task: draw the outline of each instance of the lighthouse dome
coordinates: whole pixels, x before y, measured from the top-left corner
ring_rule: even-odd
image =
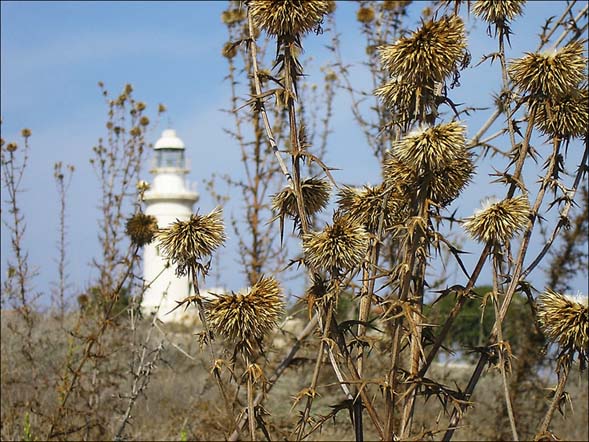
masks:
[[[175,130],[171,129],[167,129],[162,132],[162,136],[157,140],[154,146],[154,149],[184,149],[185,147],[183,142],[176,134]]]

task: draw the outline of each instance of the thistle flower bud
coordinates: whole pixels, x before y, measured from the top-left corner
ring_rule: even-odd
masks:
[[[551,137],[557,137],[565,139],[576,138],[580,138],[587,135],[589,124],[589,92],[586,84],[579,89],[574,88],[567,93],[558,98],[548,97],[541,99],[531,101],[530,105],[530,109],[534,116],[534,123],[536,127],[545,134]]]
[[[319,212],[325,208],[329,199],[329,193],[331,188],[328,182],[324,180],[315,178],[306,178],[301,183],[301,189],[306,215],[311,216]],[[287,186],[272,198],[272,209],[277,217],[287,215],[294,218],[298,218],[298,211],[296,197],[294,190],[291,186]]]
[[[512,61],[508,68],[508,72],[515,85],[523,92],[529,93],[535,96],[546,97],[556,99],[569,93],[571,89],[578,87],[579,83],[586,77],[587,58],[583,56],[583,46],[581,42],[576,41],[554,51],[539,53],[527,53],[524,57]]]
[[[299,0],[251,0],[249,3],[250,12],[255,25],[265,30],[268,34],[276,36],[296,36],[304,34],[316,28],[321,22],[325,14],[329,13],[332,7],[331,2],[323,0],[315,0],[311,1]]]
[[[460,61],[464,58],[466,45],[464,25],[461,19],[456,16],[442,18],[436,21],[431,20],[423,24],[423,26],[409,37],[403,37],[393,44],[382,46],[380,50],[381,62],[391,75],[418,86],[430,85],[436,82],[442,82],[457,69]]]
[[[451,162],[457,158],[465,155],[465,127],[457,121],[428,128],[422,128],[412,132],[395,144],[393,150],[398,159],[410,167],[417,172],[428,172],[447,167]]]
[[[530,212],[530,208],[527,196],[521,195],[516,197],[496,202],[488,201],[486,205],[478,211],[464,223],[464,227],[473,238],[482,242],[491,242],[495,244],[505,243],[512,239],[516,234],[524,229],[529,219]]]
[[[333,273],[338,271],[345,272],[351,270],[362,262],[368,247],[369,235],[359,221],[346,216],[336,216],[332,225],[327,225],[323,231],[310,233],[303,235],[303,249],[305,262],[315,269],[328,270]]]
[[[588,306],[577,302],[571,301],[561,294],[548,290],[538,298],[537,305],[537,314],[541,329],[547,338],[551,341],[558,343],[561,349],[561,355],[569,356],[571,360],[575,352],[578,352],[582,365],[587,363],[589,348],[589,313]]]
[[[364,186],[361,188],[355,188],[347,186],[343,187],[339,193],[338,205],[341,212],[353,219],[357,219],[365,228],[368,231],[373,233],[377,231],[381,214],[383,217],[383,229],[387,230],[395,224],[401,222],[405,215],[404,211],[405,205],[403,200],[399,194],[393,189],[388,190],[387,203],[383,208],[383,203],[385,186],[383,184],[376,186]]]
[[[465,152],[463,156],[457,157],[451,161],[444,167],[434,170],[427,178],[427,198],[442,207],[446,206],[456,199],[471,180],[475,167],[472,158],[471,152]]]
[[[168,228],[163,230],[157,235],[163,255],[177,265],[177,275],[183,275],[197,268],[201,259],[210,256],[212,252],[222,245],[226,239],[222,217],[222,212],[221,208],[215,208],[209,215],[192,214],[186,222],[178,220]]]
[[[373,8],[369,7],[360,7],[357,12],[356,16],[358,21],[362,23],[367,24],[371,23],[375,18],[375,13]]]
[[[141,213],[136,213],[126,221],[126,233],[130,238],[132,243],[140,247],[152,242],[158,230],[157,220],[154,216]]]
[[[209,321],[214,332],[235,342],[236,348],[247,353],[251,354],[256,344],[260,346],[264,336],[269,333],[276,324],[283,310],[282,291],[278,282],[273,277],[263,277],[245,292],[227,295],[217,295],[216,299],[207,303]]]
[[[386,107],[396,114],[397,119],[402,124],[415,119],[416,113],[420,111],[417,105],[421,108],[424,114],[431,113],[435,106],[435,96],[432,88],[426,87],[421,88],[419,96],[417,88],[411,83],[398,78],[394,78],[374,91],[374,95],[380,98]]]
[[[517,16],[522,14],[525,0],[501,0],[497,1],[493,0],[476,0],[472,8],[472,12],[487,22],[497,24],[501,24],[512,19]]]

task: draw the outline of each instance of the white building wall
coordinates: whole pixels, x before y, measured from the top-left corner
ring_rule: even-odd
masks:
[[[156,311],[161,300],[161,304],[158,314],[158,318],[165,322],[172,320],[177,321],[182,320],[183,308],[176,310],[171,314],[167,314],[177,305],[175,301],[180,301],[189,295],[190,282],[187,276],[177,277],[175,273],[175,265],[165,268],[167,261],[160,253],[158,243],[155,241],[144,247],[144,278],[146,286],[143,302],[143,310],[146,315]],[[148,205],[145,211],[146,214],[156,216],[159,228],[166,228],[177,220],[186,221],[192,212],[190,207],[178,203],[162,201]],[[165,296],[162,302],[162,296]]]
[[[197,315],[195,309],[189,308],[185,313],[184,306],[169,314],[177,305],[176,301],[181,301],[191,294],[191,283],[187,276],[178,278],[175,273],[175,265],[171,264],[166,268],[167,261],[160,252],[157,240],[144,247],[143,266],[145,289],[142,305],[144,315],[150,315],[156,311],[159,304],[158,318],[165,322],[172,321],[194,321]],[[183,154],[175,156],[179,167],[161,167],[164,161],[158,166],[154,161],[154,167],[151,171],[154,177],[150,189],[144,194],[145,214],[156,217],[159,228],[166,228],[178,220],[183,221],[187,220],[193,212],[193,205],[198,199],[198,194],[186,185],[185,177],[188,171],[178,158],[185,158]],[[164,149],[161,156],[173,154],[174,150],[184,150],[184,144],[176,135],[174,131],[168,129],[163,132],[162,136],[155,144],[154,153],[157,157],[159,149]]]

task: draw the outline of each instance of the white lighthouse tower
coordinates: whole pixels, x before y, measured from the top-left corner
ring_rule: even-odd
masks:
[[[187,185],[185,177],[189,171],[186,164],[184,143],[171,128],[163,131],[161,138],[156,141],[154,148],[154,155],[151,172],[154,177],[150,189],[144,193],[145,213],[156,217],[159,228],[164,228],[178,220],[187,220],[193,212],[193,206],[198,199],[198,193]],[[189,295],[193,290],[187,276],[177,278],[173,264],[166,268],[167,260],[161,256],[157,240],[144,247],[144,278],[146,286],[142,306],[143,313],[148,315],[156,311],[157,307],[161,304],[157,317],[164,321],[181,321],[187,319],[182,317],[187,314],[193,315],[193,310],[189,309],[185,313],[183,308],[177,309],[172,314],[167,314],[177,305],[175,301],[180,301]]]

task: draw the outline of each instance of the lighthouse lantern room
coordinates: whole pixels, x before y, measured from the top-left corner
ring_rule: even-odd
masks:
[[[150,172],[153,176],[153,182],[144,196],[145,208],[145,214],[156,217],[159,228],[166,228],[177,220],[186,221],[193,212],[193,205],[198,201],[198,193],[187,185],[186,175],[189,171],[186,162],[184,144],[172,129],[166,129],[154,145],[154,154]],[[147,315],[154,313],[160,305],[157,317],[164,321],[181,321],[189,318],[181,317],[187,313],[192,316],[194,312],[190,309],[186,312],[181,309],[176,310],[171,314],[167,314],[177,305],[175,301],[180,301],[190,294],[192,290],[188,277],[177,277],[173,264],[167,267],[167,260],[161,255],[157,240],[145,247],[144,254],[144,279],[146,288],[142,305],[143,312]]]

